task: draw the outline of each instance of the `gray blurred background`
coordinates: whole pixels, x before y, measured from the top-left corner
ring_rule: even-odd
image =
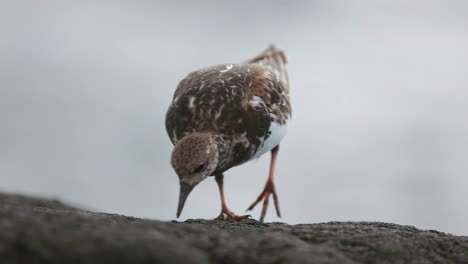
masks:
[[[271,207],[266,220],[293,223],[312,223],[328,221],[386,221],[468,236],[468,118],[468,1],[324,1],[189,1],[185,2],[169,1],[2,1],[0,11],[0,191],[15,192],[56,198],[93,210],[164,220],[174,220],[178,195],[178,180],[168,162],[172,147],[164,129],[164,117],[177,82],[192,70],[208,65],[242,61],[257,54],[273,42],[288,54],[292,94],[293,120],[280,152],[276,181],[284,218],[277,219]],[[230,170],[225,177],[228,204],[234,212],[242,213],[261,191],[267,178],[269,155],[261,159]],[[189,198],[181,218],[210,218],[218,215],[220,207],[216,183],[210,178],[196,188]],[[251,213],[258,219],[260,208]]]

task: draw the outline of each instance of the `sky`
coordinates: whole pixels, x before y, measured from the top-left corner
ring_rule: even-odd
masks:
[[[229,1],[46,1],[0,1],[0,186],[2,192],[20,193],[58,199],[91,210],[162,220],[175,219],[179,180],[169,163],[172,146],[165,131],[164,118],[177,83],[192,70],[216,64],[241,62],[256,55],[272,43],[284,50],[288,56],[293,116],[288,133],[281,146],[275,180],[283,216],[278,219],[271,207],[265,220],[294,224],[336,221],[384,221],[468,236],[468,135],[468,3],[464,1],[364,1]],[[229,170],[225,175],[226,199],[232,211],[242,214],[261,192],[268,174],[269,156],[264,154],[260,159]],[[192,192],[179,220],[190,218],[213,218],[219,214],[220,203],[215,180],[209,177]],[[258,208],[250,214],[258,219],[260,212]]]

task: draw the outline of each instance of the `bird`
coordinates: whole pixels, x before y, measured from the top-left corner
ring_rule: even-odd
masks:
[[[179,179],[180,189],[176,216],[179,217],[189,194],[202,181],[213,175],[218,186],[221,202],[221,214],[214,219],[225,220],[231,219],[239,221],[250,217],[250,215],[237,215],[228,208],[225,198],[223,181],[225,172],[231,168],[256,159],[270,151],[271,157],[268,177],[262,192],[246,211],[250,211],[263,200],[263,206],[259,220],[263,222],[268,208],[270,196],[272,196],[277,215],[281,217],[279,201],[274,182],[275,169],[281,141],[285,136],[291,117],[288,74],[286,66],[287,60],[284,51],[271,45],[258,55],[244,62],[235,64],[221,64],[193,71],[180,81],[176,88],[165,118],[166,131],[174,147],[171,154],[170,162]]]

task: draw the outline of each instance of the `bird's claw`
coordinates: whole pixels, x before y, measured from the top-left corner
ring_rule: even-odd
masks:
[[[230,212],[221,212],[219,216],[214,219],[215,220],[219,220],[224,221],[232,219],[232,220],[239,221],[246,219],[249,219],[253,216],[249,215],[245,215],[239,216],[229,211]]]
[[[277,216],[281,218],[281,214],[279,206],[279,201],[275,188],[273,181],[268,181],[264,189],[260,195],[258,197],[255,202],[250,205],[246,210],[246,212],[252,210],[259,202],[263,200],[263,206],[260,218],[260,222],[264,222],[265,214],[266,216],[266,211],[268,207],[270,195],[272,195],[276,211],[277,212]]]

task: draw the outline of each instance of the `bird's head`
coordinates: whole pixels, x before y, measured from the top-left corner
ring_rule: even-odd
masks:
[[[215,170],[218,164],[218,148],[215,139],[211,134],[205,133],[195,133],[184,137],[176,143],[171,156],[171,164],[179,177],[180,187],[179,201],[177,211],[177,217],[179,217],[188,196],[195,186],[212,174]]]

